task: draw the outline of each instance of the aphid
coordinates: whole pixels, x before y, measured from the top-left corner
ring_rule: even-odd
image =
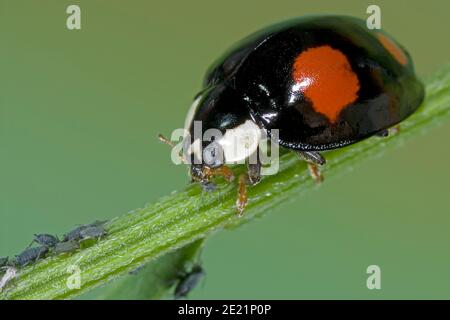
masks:
[[[217,189],[217,185],[210,181],[205,181],[207,182],[202,183],[202,187],[203,191],[208,192],[212,192],[216,190]]]
[[[76,241],[72,241],[59,242],[54,246],[53,251],[56,254],[63,254],[72,252],[76,250],[80,247],[80,244]]]
[[[55,236],[48,234],[35,234],[32,242],[30,245],[34,243],[34,242],[44,246],[50,247],[54,247],[59,241],[59,239]]]
[[[6,269],[5,273],[0,280],[0,291],[1,293],[6,286],[6,285],[17,276],[17,270],[15,267],[9,266],[10,267],[6,267]],[[3,268],[5,268],[4,266]]]
[[[80,233],[82,229],[86,228],[86,226],[85,225],[81,225],[72,230],[65,235],[64,234],[63,240],[64,242],[71,241],[75,241],[81,239]]]
[[[38,261],[40,259],[44,258],[47,253],[48,253],[49,249],[47,246],[41,246],[37,247],[34,247],[25,249],[25,250],[18,255],[15,256],[15,262],[18,266],[22,267],[26,266],[31,263]]]
[[[81,225],[72,230],[65,235],[64,234],[63,240],[64,242],[71,241],[77,241],[82,239],[83,238],[81,232],[86,229],[93,227],[101,227],[107,222],[105,221],[95,221],[94,223],[85,225]]]
[[[136,275],[142,270],[145,268],[146,264],[143,264],[141,265],[129,272],[130,275]]]
[[[341,16],[310,16],[295,19],[264,29],[246,38],[211,66],[205,76],[203,88],[195,98],[186,118],[185,127],[191,138],[186,139],[190,147],[184,150],[184,158],[189,160],[192,180],[204,183],[215,176],[221,176],[231,182],[234,173],[225,165],[247,160],[248,172],[238,179],[238,190],[237,210],[241,214],[247,204],[246,186],[259,183],[261,173],[261,161],[259,157],[250,163],[250,155],[259,154],[259,142],[265,137],[261,132],[274,139],[277,144],[296,153],[307,162],[311,174],[318,183],[322,178],[319,168],[327,162],[320,152],[349,145],[375,135],[385,135],[388,129],[398,124],[416,111],[424,98],[424,88],[415,75],[411,57],[403,46],[382,30],[369,30],[363,20]],[[205,139],[204,134],[211,129],[217,129],[221,134],[217,139]],[[201,122],[201,137],[193,129]],[[247,139],[250,131],[253,139]]]
[[[85,228],[80,231],[80,236],[82,240],[89,239],[98,239],[106,235],[106,233],[105,229],[101,226],[91,226],[86,228]]]
[[[186,297],[189,293],[191,291],[196,287],[200,280],[204,277],[205,273],[201,266],[197,265],[195,265],[189,273],[187,273],[180,278],[178,283],[174,291],[174,297],[175,299],[179,299],[183,297]]]

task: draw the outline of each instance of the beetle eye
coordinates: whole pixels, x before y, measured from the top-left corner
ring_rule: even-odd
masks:
[[[214,141],[204,148],[203,153],[203,163],[212,168],[220,167],[224,162],[223,156],[223,152],[222,148],[218,143]]]

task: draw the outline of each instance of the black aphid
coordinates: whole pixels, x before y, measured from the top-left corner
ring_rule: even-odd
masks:
[[[81,239],[80,233],[80,231],[87,227],[85,225],[81,225],[72,230],[65,235],[64,236],[63,240],[64,242],[71,241],[76,241],[80,239]]]
[[[52,247],[54,247],[59,241],[59,239],[55,236],[48,234],[35,234],[34,237],[34,239],[30,245],[34,243],[37,243],[43,246]]]
[[[98,239],[106,235],[106,233],[105,229],[101,226],[91,226],[80,231],[80,235],[82,240],[89,239]]]
[[[45,257],[49,250],[50,249],[46,246],[41,246],[37,247],[29,248],[26,249],[18,255],[15,256],[15,262],[18,266],[23,267],[29,264],[37,261]]]
[[[179,299],[188,295],[191,290],[195,288],[201,279],[205,274],[205,273],[201,266],[197,265],[195,265],[189,273],[187,273],[180,278],[174,292],[174,297],[175,299]]]
[[[208,192],[212,192],[216,190],[217,189],[217,185],[215,183],[208,181],[201,183],[203,191]]]
[[[91,228],[103,228],[103,225],[107,222],[105,221],[95,221],[94,223],[85,225],[81,225],[72,230],[65,235],[64,234],[63,242],[72,241],[78,241],[83,239],[82,231]],[[86,232],[83,233],[86,235]]]
[[[144,264],[141,265],[135,269],[129,272],[130,275],[137,275],[140,271],[144,269],[146,265]]]
[[[67,241],[65,242],[61,242],[57,243],[53,249],[53,252],[56,254],[61,254],[68,253],[72,252],[76,250],[80,247],[79,243],[76,241]]]

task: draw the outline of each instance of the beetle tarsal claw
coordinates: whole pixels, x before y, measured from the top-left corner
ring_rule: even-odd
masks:
[[[311,176],[315,181],[318,185],[319,184],[322,182],[323,182],[324,178],[320,170],[319,166],[313,163],[309,162],[307,162],[308,169]]]

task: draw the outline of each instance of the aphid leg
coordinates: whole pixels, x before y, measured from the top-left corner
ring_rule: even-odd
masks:
[[[33,239],[30,244],[26,247],[26,249],[30,248],[35,242],[37,240]]]
[[[248,168],[247,173],[244,173],[239,176],[238,187],[238,194],[236,204],[237,211],[239,216],[242,216],[244,210],[247,204],[248,200],[247,189],[247,185],[251,186],[256,184],[260,182],[261,176],[261,164],[258,160],[256,164],[248,164]]]
[[[38,243],[37,239],[37,235],[35,234],[34,233],[34,237],[30,244],[26,247],[26,249],[31,247],[34,243]]]
[[[41,257],[41,253],[39,253],[34,261],[35,263],[39,261]]]
[[[168,145],[172,148],[175,148],[175,144],[170,140],[161,134],[158,134],[158,139],[162,142]],[[183,163],[186,164],[187,164],[187,161],[183,154],[178,154],[178,156]]]
[[[44,252],[39,252],[35,260],[34,259],[34,263],[38,262],[38,261],[42,258],[40,257],[45,258],[45,256],[46,256],[48,252],[48,248],[46,246],[46,250],[42,251]]]
[[[310,174],[317,184],[323,181],[324,179],[319,167],[325,164],[326,162],[325,158],[318,152],[312,151],[298,151],[298,153],[301,159],[307,162],[308,167]]]

